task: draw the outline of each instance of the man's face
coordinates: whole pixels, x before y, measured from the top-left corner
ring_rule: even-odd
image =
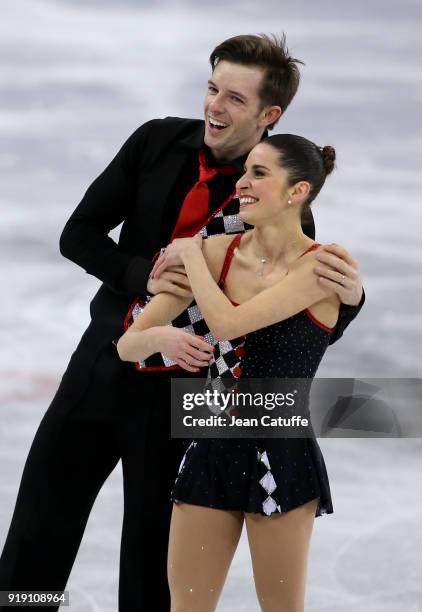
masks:
[[[204,103],[205,125],[205,143],[212,151],[215,158],[219,160],[231,160],[250,151],[255,144],[260,141],[263,132],[267,124],[264,118],[264,113],[258,93],[263,77],[263,69],[256,67],[250,67],[222,60],[216,65],[208,84],[208,89]]]

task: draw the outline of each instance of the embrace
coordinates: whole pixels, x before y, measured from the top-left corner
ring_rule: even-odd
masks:
[[[176,440],[169,435],[171,377],[246,378],[313,378],[328,346],[338,340],[362,307],[364,297],[357,262],[342,246],[317,243],[311,207],[336,163],[334,146],[310,141],[301,135],[269,134],[290,104],[299,86],[299,61],[290,56],[284,38],[243,34],[220,43],[210,55],[211,71],[204,102],[204,120],[169,118],[151,120],[138,128],[91,186],[65,226],[60,243],[61,253],[103,282],[90,307],[92,320],[70,361],[57,392],[40,425],[27,460],[12,521],[0,562],[0,590],[64,590],[92,507],[99,490],[119,460],[123,463],[124,503],[119,592],[119,612],[149,612],[214,611],[244,525],[247,531],[259,604],[263,612],[303,612],[309,547],[315,517],[334,512],[325,461],[315,437],[270,439],[210,439]],[[123,221],[118,245],[107,235]]]

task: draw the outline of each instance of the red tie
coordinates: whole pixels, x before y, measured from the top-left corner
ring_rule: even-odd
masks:
[[[209,193],[208,182],[219,173],[226,174],[233,174],[237,172],[236,168],[229,165],[210,168],[208,166],[205,151],[199,150],[199,175],[198,180],[193,186],[186,196],[182,205],[176,225],[172,235],[171,239],[192,236],[199,231],[206,221],[208,217],[209,207]]]

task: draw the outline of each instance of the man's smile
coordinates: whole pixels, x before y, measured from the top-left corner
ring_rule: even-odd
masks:
[[[209,132],[213,135],[217,135],[222,132],[230,125],[226,123],[209,116],[208,115],[207,122],[207,127]]]

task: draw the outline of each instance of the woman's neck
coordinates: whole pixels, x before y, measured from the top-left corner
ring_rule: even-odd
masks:
[[[256,227],[250,232],[250,236],[248,242],[245,246],[248,253],[251,258],[263,260],[272,266],[279,265],[286,266],[300,256],[313,241],[304,234],[299,221],[294,223],[277,226],[268,225],[261,227]]]

